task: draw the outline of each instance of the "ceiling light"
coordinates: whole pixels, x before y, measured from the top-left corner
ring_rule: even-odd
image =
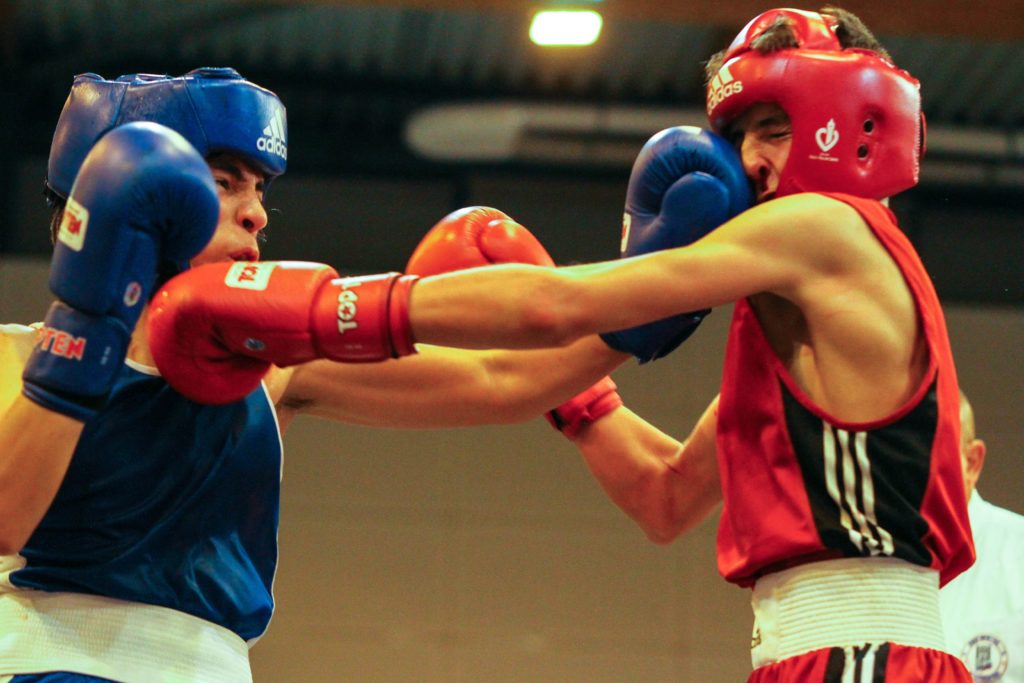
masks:
[[[544,46],[567,45],[581,46],[593,44],[599,36],[602,25],[602,18],[599,13],[589,10],[551,10],[538,12],[534,17],[530,29],[530,38],[535,44]]]

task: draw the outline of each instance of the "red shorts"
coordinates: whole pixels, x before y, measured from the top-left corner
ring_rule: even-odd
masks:
[[[863,646],[824,648],[767,665],[754,670],[748,679],[748,683],[972,683],[972,678],[960,659],[950,654],[931,649],[884,643],[880,645],[867,644]]]

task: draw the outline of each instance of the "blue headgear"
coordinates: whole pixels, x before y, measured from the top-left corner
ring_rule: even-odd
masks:
[[[91,72],[76,76],[57,125],[51,146],[46,183],[52,191],[66,198],[87,154],[100,137],[117,126],[134,121],[147,121],[162,124],[181,134],[205,157],[213,152],[226,151],[239,154],[267,176],[268,182],[285,171],[287,155],[287,132],[285,108],[275,93],[247,81],[232,68],[199,68],[179,77],[147,74],[129,74],[110,82]]]

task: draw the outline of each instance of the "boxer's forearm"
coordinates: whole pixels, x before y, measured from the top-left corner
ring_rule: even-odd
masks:
[[[583,335],[575,332],[564,292],[567,288],[566,279],[553,269],[519,265],[507,265],[424,278],[415,285],[411,294],[410,313],[414,336],[420,342],[469,348],[535,348],[564,345]]]
[[[414,338],[420,342],[471,348],[537,348],[566,345],[586,335],[621,329],[698,307],[675,271],[674,253],[660,253],[618,261],[557,268],[512,265],[473,270],[422,279],[413,287],[409,309]]]
[[[49,507],[62,481],[83,427],[83,423],[38,405],[23,396],[18,396],[0,419],[0,554],[5,555],[18,553]]]

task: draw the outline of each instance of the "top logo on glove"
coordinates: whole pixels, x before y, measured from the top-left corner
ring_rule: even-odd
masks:
[[[718,105],[722,100],[732,95],[742,92],[743,88],[742,81],[735,81],[728,68],[727,65],[723,65],[719,71],[709,84],[710,93],[708,97],[707,106],[707,113],[710,114],[714,107]]]
[[[343,334],[349,330],[357,329],[359,325],[356,319],[358,315],[358,295],[350,287],[360,285],[356,283],[352,285],[345,284],[338,296],[337,319],[338,333]]]

